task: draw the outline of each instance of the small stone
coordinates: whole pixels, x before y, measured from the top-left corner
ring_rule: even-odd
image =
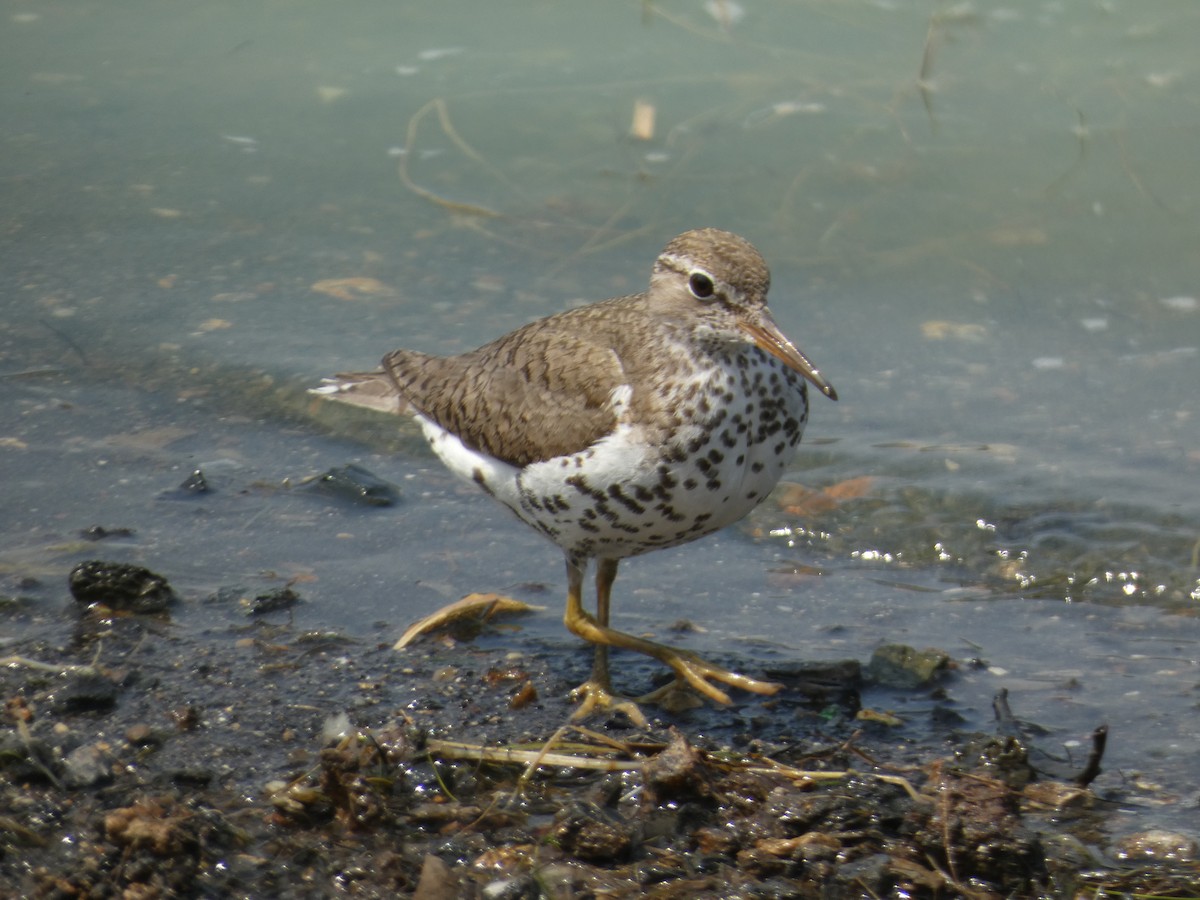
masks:
[[[167,580],[148,569],[135,565],[99,560],[87,560],[76,565],[69,575],[68,584],[70,592],[78,603],[88,605],[102,605],[115,610],[123,610],[140,614],[161,612],[177,599]]]
[[[436,855],[428,854],[424,858],[418,883],[412,896],[413,900],[454,900],[461,896],[461,887],[457,878],[446,863]]]
[[[666,801],[693,800],[708,797],[711,793],[709,773],[699,753],[688,742],[685,736],[672,726],[670,732],[671,738],[667,747],[645,763],[644,774],[648,801],[656,804]]]
[[[887,853],[877,853],[847,862],[840,866],[837,871],[837,880],[844,885],[852,887],[866,896],[884,896],[888,894],[891,858]]]
[[[111,757],[104,746],[97,744],[88,744],[75,749],[65,758],[62,779],[66,787],[78,789],[106,783],[112,780]]]
[[[118,688],[114,682],[98,673],[89,671],[81,671],[68,674],[61,685],[51,692],[48,698],[49,709],[55,714],[61,715],[85,712],[104,712],[112,709],[116,704],[118,696]]]
[[[741,836],[730,826],[725,827],[704,827],[696,830],[692,836],[698,851],[706,856],[717,855],[733,857],[741,847]]]
[[[271,590],[255,596],[252,600],[243,600],[246,615],[251,616],[263,615],[291,608],[301,601],[300,595],[289,587],[284,587]]]
[[[209,492],[210,489],[202,470],[197,468],[179,486],[179,490],[185,493],[198,494]]]
[[[98,541],[110,538],[128,538],[134,535],[133,529],[122,527],[109,528],[99,525],[94,525],[80,532],[80,536],[87,540],[94,541]]]
[[[1028,750],[1021,741],[1013,737],[989,736],[972,737],[966,740],[956,753],[956,758],[974,772],[1003,783],[1016,792],[1022,791],[1037,775],[1029,760]]]
[[[538,693],[532,681],[527,678],[520,688],[510,701],[509,705],[511,709],[518,710],[524,708],[538,699]]]
[[[183,767],[170,772],[169,776],[172,782],[183,786],[200,787],[207,787],[213,779],[214,773],[210,769],[198,767]]]
[[[142,723],[132,725],[126,729],[124,737],[128,743],[134,746],[143,746],[156,743],[160,740],[150,725]]]
[[[1126,862],[1145,862],[1154,861],[1189,862],[1196,859],[1199,845],[1194,837],[1182,833],[1161,829],[1151,829],[1127,835],[1117,841],[1114,847],[1114,855],[1120,860]]]
[[[1072,873],[1099,867],[1101,863],[1092,849],[1075,835],[1046,833],[1041,836],[1041,841],[1046,854],[1048,866],[1053,870],[1060,870]]]
[[[588,862],[608,862],[627,855],[632,845],[633,829],[623,820],[602,810],[593,803],[576,801],[569,803],[556,814],[550,833],[554,841],[562,850]]]
[[[877,684],[903,689],[910,689],[928,685],[949,666],[950,658],[945,652],[932,648],[920,650],[901,644],[887,644],[876,649],[868,666],[868,677]]]
[[[395,485],[377,476],[362,466],[350,463],[344,466],[331,468],[313,482],[313,487],[321,492],[359,504],[371,506],[391,506],[396,504],[401,497]]]
[[[199,727],[201,723],[201,716],[199,708],[193,705],[179,707],[171,711],[170,716],[177,729],[184,732],[192,731]]]

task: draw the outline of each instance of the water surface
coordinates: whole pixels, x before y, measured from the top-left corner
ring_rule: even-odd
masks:
[[[1139,771],[1149,785],[1131,821],[1185,821],[1194,803],[1200,535],[1200,432],[1195,397],[1200,378],[1200,185],[1193,151],[1200,141],[1200,8],[1180,3],[1011,4],[811,3],[783,4],[319,4],[0,3],[3,153],[0,157],[0,352],[4,594],[25,596],[5,631],[28,635],[64,614],[66,573],[78,559],[103,554],[152,566],[194,599],[226,583],[275,584],[296,578],[306,598],[297,624],[387,633],[469,590],[508,590],[549,606],[522,634],[574,648],[560,624],[561,556],[443,471],[405,423],[329,412],[303,393],[325,373],[369,366],[394,345],[452,354],[566,306],[642,289],[660,246],[682,229],[715,224],[751,238],[772,264],[775,317],[837,385],[839,404],[816,398],[803,451],[785,486],[743,525],[699,544],[627,563],[618,584],[618,626],[657,633],[684,616],[707,628],[690,645],[747,659],[867,657],[882,640],[934,645],[990,665],[959,674],[951,691],[977,727],[988,728],[990,693],[1007,685],[1021,715],[1053,725],[1065,745],[1110,722],[1110,784]],[[303,478],[354,458],[402,487],[401,507],[363,510],[294,489]],[[91,524],[133,527],[134,537],[96,548],[77,538]],[[199,465],[217,491],[182,501],[169,492]],[[639,101],[656,112],[648,140],[629,134]],[[178,619],[202,628],[202,609],[188,607]]]

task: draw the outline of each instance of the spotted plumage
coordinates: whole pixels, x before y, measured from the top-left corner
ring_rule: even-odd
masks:
[[[473,482],[563,549],[568,571],[567,627],[598,645],[594,677],[580,689],[586,711],[596,705],[614,705],[608,686],[607,646],[627,647],[662,659],[685,681],[715,700],[729,700],[710,680],[768,693],[776,687],[710,665],[691,655],[608,628],[608,595],[620,559],[694,540],[737,521],[768,495],[792,459],[808,417],[806,379],[834,400],[836,393],[774,323],[765,304],[770,274],[760,254],[741,237],[714,229],[702,229],[677,236],[656,259],[648,291],[564,312],[532,323],[471,352],[454,357],[437,357],[403,349],[386,355],[381,371],[340,376],[318,391],[351,403],[415,415],[434,451],[452,471]],[[592,617],[581,608],[583,570],[597,560],[597,615]],[[631,704],[615,704],[636,718],[641,716]]]

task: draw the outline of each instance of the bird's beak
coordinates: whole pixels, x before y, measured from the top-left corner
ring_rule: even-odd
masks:
[[[755,345],[775,357],[809,381],[823,394],[832,400],[838,400],[836,391],[824,378],[819,371],[807,358],[782,332],[769,314],[763,311],[755,322],[741,321],[739,325],[750,337]]]

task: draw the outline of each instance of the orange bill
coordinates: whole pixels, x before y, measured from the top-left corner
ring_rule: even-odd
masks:
[[[759,315],[757,322],[742,321],[738,324],[751,338],[759,348],[770,354],[801,375],[811,383],[823,394],[833,400],[838,400],[836,391],[824,378],[819,371],[808,359],[782,332],[768,313],[764,311]]]

